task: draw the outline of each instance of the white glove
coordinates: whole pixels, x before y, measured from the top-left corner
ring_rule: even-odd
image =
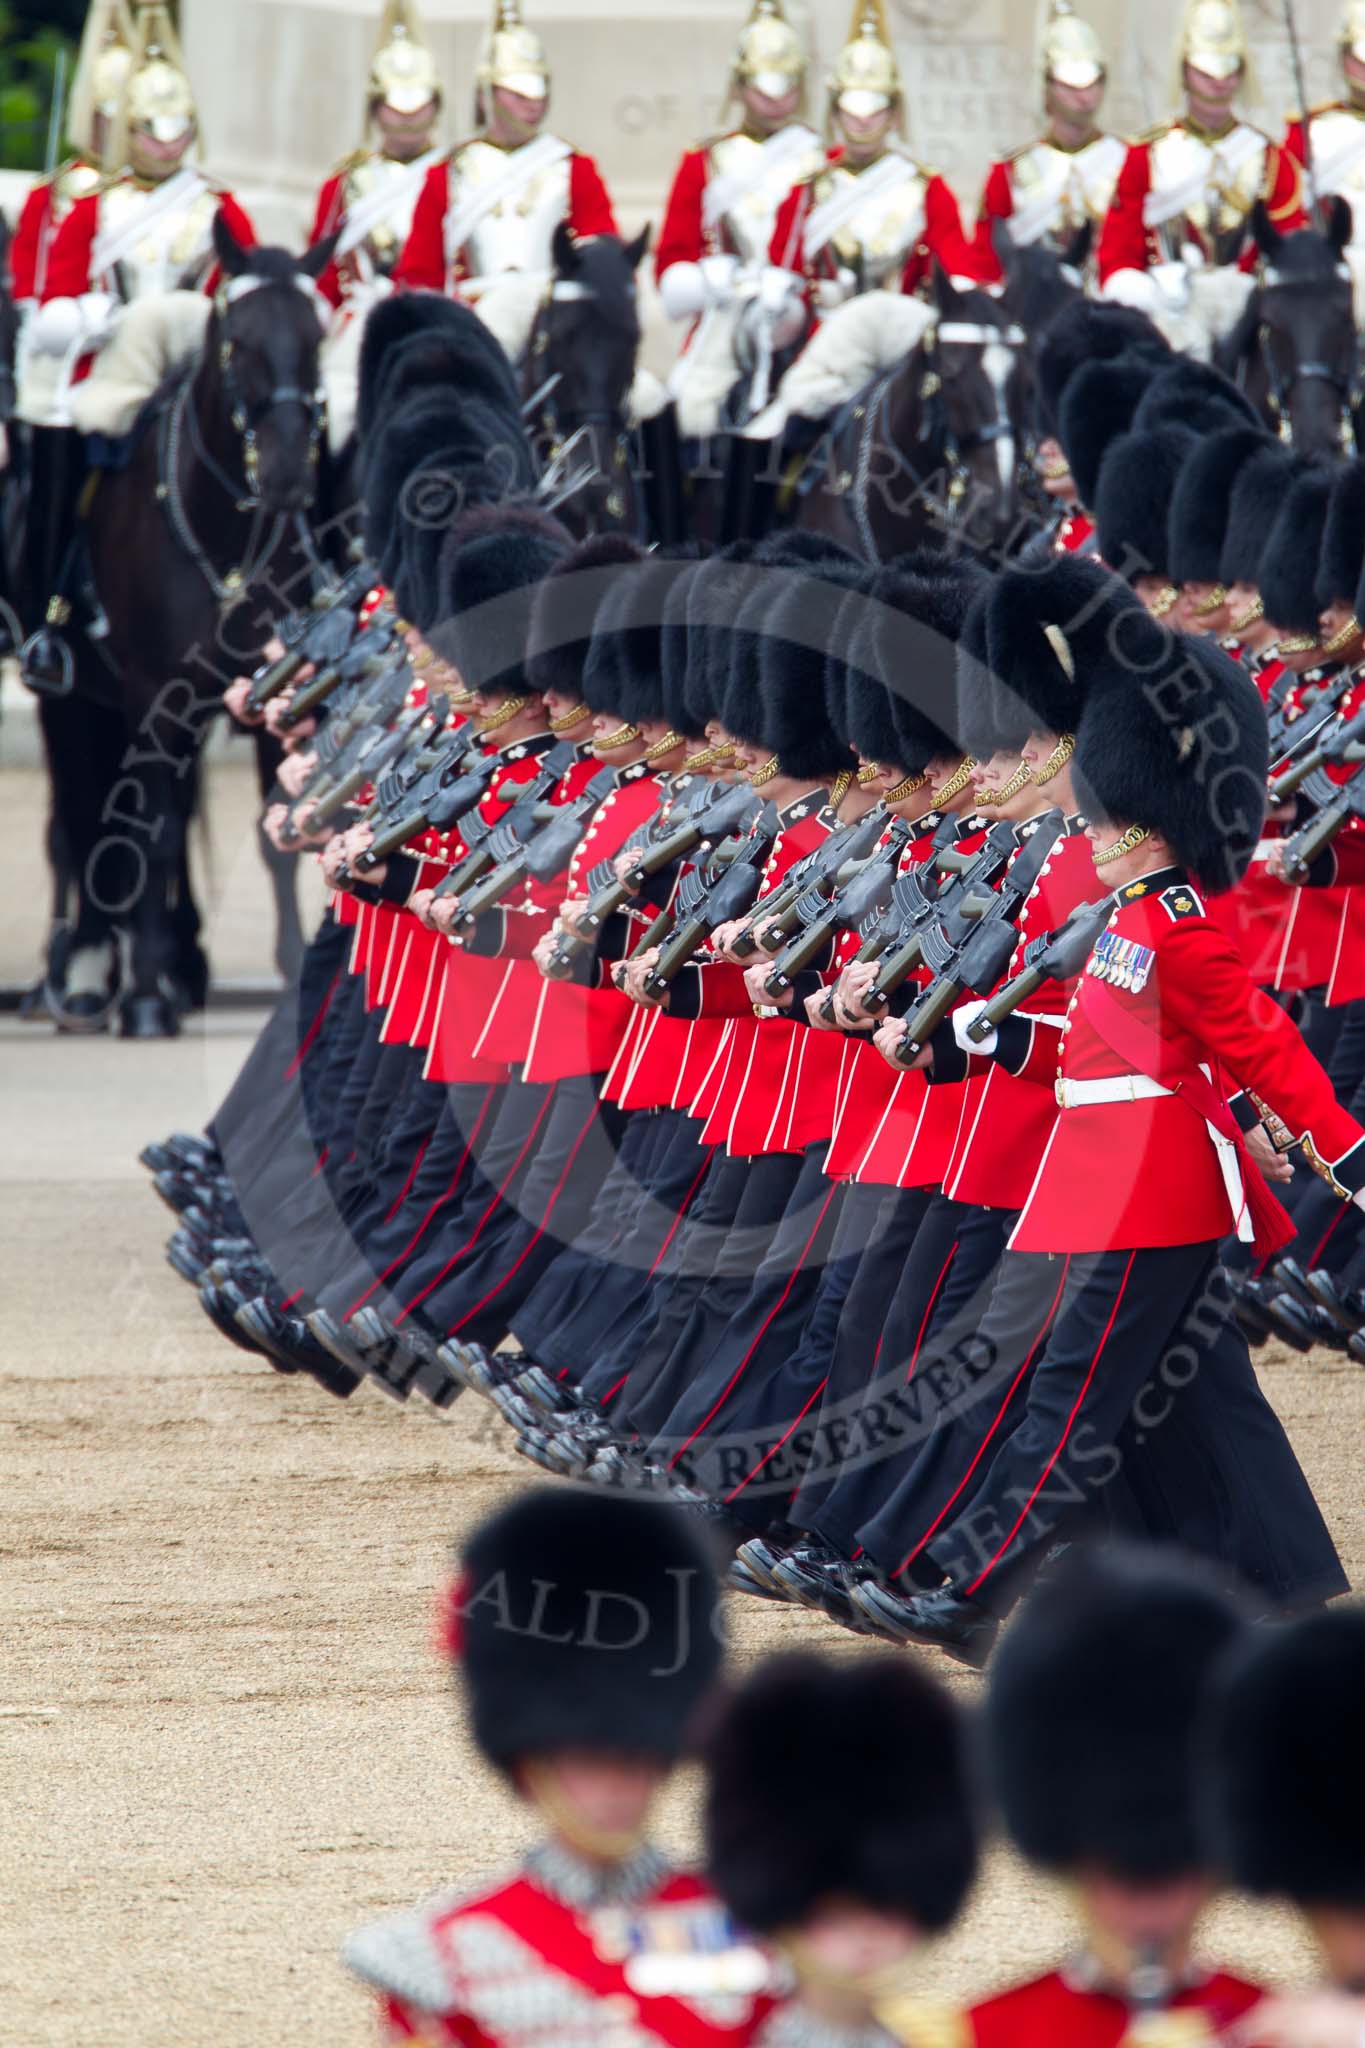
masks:
[[[1124,268],[1114,272],[1102,286],[1100,296],[1105,300],[1133,307],[1151,315],[1158,309],[1160,294],[1151,272],[1133,268]]]
[[[847,302],[854,293],[857,279],[852,271],[841,267],[834,279],[820,279],[815,286],[815,298],[822,310],[833,310]]]
[[[1162,304],[1172,311],[1182,311],[1189,303],[1191,282],[1189,269],[1183,261],[1173,260],[1155,265],[1149,273]]]
[[[740,266],[739,258],[732,254],[715,254],[704,258],[699,267],[701,271],[709,305],[721,305],[726,304],[734,294]]]
[[[708,301],[706,280],[701,264],[681,261],[670,265],[658,282],[659,298],[668,319],[679,321],[693,318],[704,309]]]
[[[27,347],[36,354],[62,356],[77,344],[83,332],[81,302],[74,298],[58,298],[36,307],[27,325],[25,338]]]
[[[967,1036],[968,1028],[981,1014],[987,1006],[987,1000],[976,1000],[962,1005],[952,1012],[952,1021],[956,1043],[961,1051],[968,1055],[979,1054],[990,1055],[995,1052],[998,1042],[998,1034],[993,1026],[988,1037],[978,1043]]]

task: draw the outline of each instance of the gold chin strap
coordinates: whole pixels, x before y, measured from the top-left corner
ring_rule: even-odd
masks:
[[[1325,657],[1331,657],[1343,651],[1362,631],[1360,623],[1353,614],[1324,647],[1323,652]]]
[[[474,697],[474,692],[464,689],[446,691],[447,701],[452,709],[458,710],[465,709],[472,705]]]
[[[751,788],[759,788],[765,786],[779,775],[781,771],[780,758],[774,755],[759,768],[751,773],[749,779]]]
[[[925,774],[909,775],[885,793],[882,800],[887,805],[900,802],[924,789],[928,785],[929,777]]]
[[[621,749],[639,738],[639,729],[636,725],[623,724],[605,736],[595,739],[593,743],[595,748],[600,751],[611,751]]]
[[[1234,638],[1264,618],[1264,602],[1259,593],[1245,612],[1230,622],[1229,635]]]
[[[861,764],[857,771],[857,779],[860,787],[866,787],[875,780],[882,772],[880,764],[874,762]]]
[[[522,1779],[527,1795],[565,1841],[581,1854],[603,1862],[623,1862],[639,1848],[644,1838],[644,1827],[628,1831],[609,1831],[595,1828],[583,1818],[566,1798],[553,1766],[543,1760],[532,1759],[525,1762],[522,1769]]]
[[[1066,766],[1074,754],[1076,742],[1074,734],[1065,734],[1060,737],[1057,745],[1047,760],[1039,767],[1030,771],[1030,778],[1036,787],[1044,787]]]
[[[1099,868],[1133,851],[1151,837],[1151,829],[1133,824],[1110,847],[1092,854],[1093,865]]]
[[[977,793],[978,805],[994,807],[1010,800],[1033,782],[1030,768],[1022,761],[1019,767],[1003,786],[995,790],[979,789]]]
[[[1054,458],[1040,465],[1040,474],[1043,481],[1056,482],[1068,477],[1071,473],[1070,463],[1063,458]]]
[[[830,786],[828,808],[837,809],[853,784],[853,773],[850,769],[841,772]]]
[[[961,793],[969,786],[972,770],[978,765],[972,756],[964,755],[959,767],[944,787],[937,792],[935,800],[938,809]]]
[[[1178,602],[1179,592],[1173,585],[1167,584],[1147,607],[1152,618],[1160,619],[1168,615]]]
[[[708,746],[687,756],[682,764],[681,773],[690,774],[699,772],[714,765],[721,756],[721,750]]]
[[[1287,636],[1277,643],[1277,653],[1282,656],[1320,651],[1320,643],[1318,635],[1301,633]]]
[[[528,700],[525,696],[507,699],[494,711],[479,718],[479,726],[481,734],[489,734],[499,729],[509,722],[523,709]]]
[[[1208,596],[1193,608],[1192,615],[1196,618],[1209,617],[1225,603],[1228,595],[1226,586],[1220,583],[1214,585]]]
[[[647,762],[652,763],[663,758],[676,748],[685,744],[684,737],[671,729],[647,749],[644,757]]]
[[[568,711],[549,721],[549,729],[554,735],[569,730],[589,715],[587,705],[579,701]]]

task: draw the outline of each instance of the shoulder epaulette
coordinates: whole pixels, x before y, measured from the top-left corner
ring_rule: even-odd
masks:
[[[344,176],[367,160],[371,153],[368,149],[359,146],[333,165],[328,173],[328,179]]]
[[[1034,139],[1005,154],[1000,160],[1006,164],[1013,164],[1029,154],[1038,146],[1042,138],[1034,138]]]
[[[1155,142],[1170,132],[1177,124],[1176,120],[1168,119],[1136,134],[1129,146],[1144,146]]]
[[[1179,921],[1190,918],[1203,917],[1205,913],[1204,906],[1196,891],[1187,884],[1173,885],[1161,893],[1159,901],[1172,921]]]

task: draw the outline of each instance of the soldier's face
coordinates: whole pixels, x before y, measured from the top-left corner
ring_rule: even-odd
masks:
[[[1040,440],[1036,448],[1035,465],[1045,495],[1062,504],[1075,504],[1077,497],[1076,489],[1066,456],[1055,437],[1047,436]]]
[[[492,115],[490,126],[500,141],[517,145],[530,140],[535,136],[544,120],[548,104],[547,98],[533,98],[496,86],[491,93]]]
[[[1223,113],[1229,111],[1241,87],[1243,72],[1241,66],[1225,78],[1216,78],[1187,62],[1183,67],[1184,86],[1192,107]]]
[[[889,106],[874,113],[853,114],[840,107],[837,111],[837,125],[845,143],[847,156],[854,161],[870,158],[883,148],[891,132],[895,118],[895,106]]]
[[[1169,849],[1157,834],[1151,834],[1132,849],[1109,859],[1096,871],[1107,889],[1120,887],[1170,860]],[[1102,819],[1087,821],[1084,832],[1095,854],[1108,853],[1132,826],[1126,822]],[[1081,1887],[1083,1896],[1089,1904],[1088,1886],[1092,1881],[1102,1902],[1108,1899],[1110,1890],[1122,1895],[1130,1889],[1119,1882],[1098,1875]],[[1096,1910],[1092,1916],[1097,1924],[1116,1938],[1122,1939],[1123,1901],[1120,1897],[1114,1904],[1116,1922],[1113,1926]]]
[[[956,778],[963,765],[963,755],[935,756],[928,761],[926,768],[931,793],[936,803],[940,802],[942,790]],[[965,813],[974,807],[975,787],[969,776],[961,790],[943,804],[943,808],[954,814]]]
[[[985,761],[976,761],[971,772],[971,779],[978,805],[989,805],[993,816],[1012,819],[1026,814],[1034,808],[1035,792],[1031,782],[1025,783],[1023,788],[1001,802],[994,801],[994,793],[1005,788],[1017,779],[1022,757],[1017,749],[995,750]]]
[[[1198,1919],[1212,1896],[1212,1885],[1202,1873],[1192,1873],[1166,1880],[1140,1884],[1100,1871],[1089,1871],[1081,1879],[1080,1892],[1083,1915],[1096,1932],[1134,1961],[1155,1951],[1168,1969],[1178,1969],[1184,1960]],[[1134,878],[1117,872],[1125,864],[1117,860],[1102,871],[1107,884]]]
[[[588,1835],[605,1839],[636,1840],[644,1833],[650,1810],[666,1775],[663,1766],[649,1759],[567,1750],[549,1760],[558,1795],[575,1821],[581,1824]]]
[[[545,691],[544,696],[545,709],[558,738],[576,744],[586,740],[593,730],[593,715],[579,699],[557,691]],[[576,708],[580,715],[571,725],[561,724]]]
[[[132,129],[129,138],[129,159],[134,172],[139,176],[156,181],[166,180],[180,168],[193,142],[195,131],[193,126],[187,126],[178,137],[168,141],[159,140],[148,131],[140,128]]]
[[[1358,662],[1365,645],[1360,623],[1356,620],[1352,606],[1344,600],[1337,600],[1325,609],[1320,618],[1320,629],[1325,655],[1335,661],[1351,664]]]
[[[1181,585],[1179,602],[1174,617],[1180,630],[1195,634],[1221,636],[1228,630],[1231,617],[1227,601],[1227,593],[1223,586],[1206,582],[1188,581]],[[1211,601],[1216,597],[1220,598],[1216,604]]]
[[[1102,76],[1092,84],[1084,87],[1064,84],[1057,79],[1049,79],[1046,94],[1046,111],[1051,118],[1070,127],[1087,127],[1093,123],[1104,97],[1106,79]]]
[[[797,1933],[791,1945],[799,1973],[804,1962],[815,1979],[853,1993],[861,1985],[871,1986],[886,1979],[920,1946],[923,1936],[914,1922],[904,1915],[871,1910],[853,1899],[822,1902]]]
[[[427,148],[438,113],[438,103],[434,98],[413,113],[403,113],[386,104],[380,104],[376,111],[375,120],[385,156],[399,162],[411,162]]]
[[[755,86],[747,85],[741,89],[740,97],[745,113],[745,124],[751,132],[764,135],[773,133],[794,117],[800,105],[802,88],[800,81],[796,81],[785,95],[777,97],[761,92]]]
[[[1133,578],[1133,591],[1145,606],[1157,617],[1169,617],[1175,593],[1168,579],[1162,575],[1143,573]]]

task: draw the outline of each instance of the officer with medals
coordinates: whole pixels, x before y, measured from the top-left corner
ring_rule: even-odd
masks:
[[[383,2038],[514,2048],[573,2041],[681,2048],[704,2042],[739,2048],[750,2039],[756,2008],[752,1992],[714,1989],[722,1951],[734,1945],[727,1914],[701,1878],[673,1868],[646,1838],[650,1810],[691,1737],[721,1665],[718,1590],[706,1550],[677,1508],[543,1487],[524,1493],[473,1532],[447,1603],[446,1644],[464,1685],[471,1736],[485,1759],[542,1819],[545,1831],[512,1874],[463,1894],[445,1893],[361,1929],[346,1943],[345,1961],[379,1995]],[[696,1960],[709,1986],[690,1996],[678,1988],[681,1963]]]
[[[475,299],[493,282],[513,272],[545,280],[553,270],[552,238],[562,222],[579,238],[616,231],[611,202],[594,161],[545,128],[551,84],[548,59],[540,36],[522,21],[517,0],[500,0],[476,70],[476,114],[480,131],[430,168],[415,207],[412,228],[395,273],[398,283]]]
[[[319,279],[319,288],[333,305],[364,305],[387,286],[408,237],[419,192],[437,157],[431,138],[443,104],[443,88],[414,7],[406,0],[388,0],[366,85],[367,125],[377,140],[352,152],[329,174],[320,191],[309,241],[311,246],[337,233],[337,252]]]
[[[685,435],[713,432],[742,369],[738,348],[740,315],[763,286],[778,210],[794,184],[825,162],[823,145],[803,117],[806,57],[800,38],[784,17],[781,0],[756,0],[734,56],[730,97],[740,103],[741,124],[685,154],[673,181],[658,242],[656,272],[662,304],[670,319],[691,321],[684,352],[670,381]]]
[[[1042,45],[1042,79],[1047,127],[1042,137],[992,166],[987,178],[976,227],[976,262],[983,278],[997,282],[1003,275],[992,239],[997,223],[1003,222],[1015,247],[1045,246],[1064,260],[1089,256],[1092,236],[1108,212],[1126,152],[1121,140],[1099,129],[1097,120],[1107,81],[1107,62],[1096,31],[1064,0],[1051,0]]]
[[[32,542],[37,555],[35,601],[46,602],[45,622],[20,651],[24,677],[37,691],[61,689],[68,674],[68,658],[57,637],[71,615],[70,597],[61,587],[81,470],[79,445],[69,426],[68,390],[84,373],[90,354],[108,340],[123,306],[141,299],[211,284],[214,272],[213,225],[219,211],[237,241],[248,246],[256,239],[251,223],[232,197],[190,160],[200,131],[195,99],[168,10],[155,0],[137,8],[136,43],[105,160],[113,167],[95,190],[74,202],[50,247],[42,300],[27,329],[25,414],[42,391],[46,425],[60,439],[42,453],[63,465],[62,483],[44,501],[59,510]]]
[[[1311,195],[1320,205],[1341,195],[1352,207],[1352,237],[1346,257],[1359,281],[1365,259],[1365,0],[1346,0],[1338,22],[1337,37],[1345,95],[1319,104],[1289,119],[1283,147],[1286,154],[1302,167],[1311,164]]]
[[[1262,2039],[1255,2020],[1237,2028],[1262,1995],[1254,1982],[1202,1964],[1196,1949],[1199,1921],[1215,1892],[1214,1865],[1198,1819],[1201,1766],[1200,1721],[1222,1659],[1251,1633],[1239,1607],[1216,1579],[1172,1553],[1116,1546],[1109,1550],[1073,1548],[1032,1597],[993,1663],[986,1695],[982,1745],[988,1785],[1012,1843],[1033,1870],[1065,1883],[1082,1923],[1081,1941],[1059,1967],[983,2000],[969,2013],[973,2048],[1119,2048],[1119,2044]]]
[[[1189,0],[1179,50],[1183,111],[1136,142],[1128,151],[1099,243],[1098,264],[1102,295],[1136,305],[1167,323],[1184,321],[1179,338],[1198,342],[1202,354],[1233,325],[1243,306],[1250,283],[1235,274],[1251,270],[1256,250],[1244,247],[1247,220],[1257,199],[1264,200],[1272,223],[1286,233],[1304,224],[1299,166],[1292,157],[1236,112],[1235,102],[1246,81],[1250,53],[1236,0]]]

